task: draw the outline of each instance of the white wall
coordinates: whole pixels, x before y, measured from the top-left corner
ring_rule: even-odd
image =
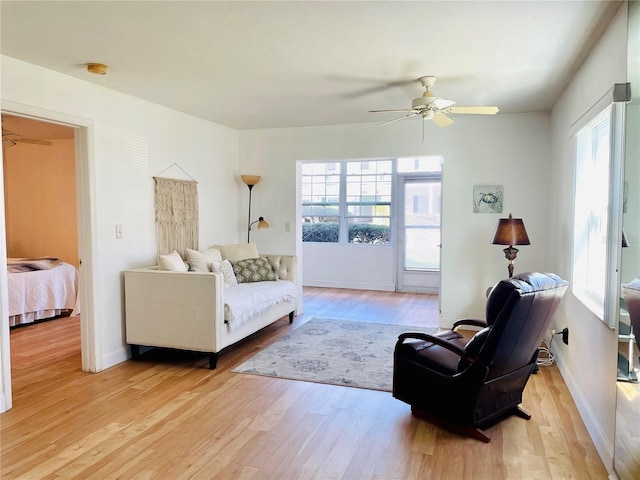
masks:
[[[351,279],[353,271],[365,262],[370,277],[383,282],[395,278],[393,256],[382,250],[372,266],[372,249],[335,249],[313,250],[313,254],[323,256],[311,259],[296,241],[301,236],[296,203],[296,162],[302,160],[328,160],[358,158],[389,158],[423,155],[444,155],[443,173],[441,325],[449,327],[456,318],[484,316],[485,289],[508,275],[502,247],[489,244],[498,219],[512,212],[514,216],[523,218],[532,244],[521,248],[514,271],[552,270],[547,248],[550,176],[549,115],[542,113],[488,116],[457,116],[455,124],[444,129],[428,123],[425,146],[421,145],[420,122],[410,120],[381,127],[370,124],[240,131],[240,164],[242,172],[263,175],[263,180],[255,189],[253,209],[268,218],[272,228],[254,234],[263,249],[297,251],[306,277],[312,274],[307,268],[307,262],[317,265],[333,265],[335,279]],[[473,214],[472,209],[472,192],[474,184],[503,184],[505,198],[503,214]],[[285,222],[290,222],[291,232],[285,232]],[[345,261],[345,253],[352,262]],[[317,270],[313,275],[322,276]]]
[[[238,135],[237,131],[36,66],[2,56],[1,72],[3,109],[10,105],[12,109],[25,111],[35,107],[41,112],[79,117],[89,122],[89,174],[93,188],[93,197],[89,199],[92,214],[93,258],[83,257],[84,269],[90,268],[93,273],[95,297],[95,325],[99,340],[97,370],[106,368],[125,359],[127,352],[124,340],[123,295],[122,271],[131,267],[154,264],[156,255],[152,176],[157,175],[176,162],[198,182],[200,217],[200,246],[206,247],[216,243],[234,243],[240,241],[238,197],[246,188],[238,179]],[[122,224],[125,238],[116,240],[115,224]],[[4,211],[0,219],[4,238]]]
[[[551,226],[548,236],[550,260],[559,275],[567,279],[571,279],[571,265],[573,210],[573,180],[574,162],[573,143],[569,134],[570,126],[575,122],[616,83],[626,83],[626,7],[621,9],[606,32],[554,107],[551,120],[552,136],[551,140],[553,160],[551,166],[552,197],[547,214]],[[553,328],[569,327],[571,343],[567,346],[560,344],[556,349],[559,367],[604,463],[611,471],[615,418],[615,392],[617,345],[617,335],[597,318],[569,292],[565,297],[555,318]]]

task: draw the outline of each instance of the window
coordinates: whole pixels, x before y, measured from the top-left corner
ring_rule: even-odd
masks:
[[[302,233],[304,242],[320,242],[374,244],[385,244],[390,242],[393,165],[392,160],[369,160],[367,161],[347,161],[328,163],[308,163],[303,165],[301,184],[302,210]]]
[[[575,137],[574,239],[573,262],[573,291],[584,304],[604,320],[609,309],[610,287],[616,283],[607,281],[615,274],[618,248],[616,231],[618,227],[617,213],[621,202],[617,198],[620,188],[620,149],[618,148],[622,123],[620,119],[621,108],[616,110],[615,105],[610,105],[579,130]]]
[[[346,215],[348,223],[348,243],[389,243],[390,237],[391,203],[392,161],[388,161],[367,161],[363,162],[353,161],[347,162],[346,183]]]

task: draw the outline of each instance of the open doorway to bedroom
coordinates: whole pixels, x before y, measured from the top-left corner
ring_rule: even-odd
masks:
[[[70,355],[54,356],[56,361],[65,362],[69,368],[77,371],[82,364],[80,301],[77,186],[76,165],[76,128],[2,112],[3,183],[8,281],[8,312],[11,342],[11,365],[14,375],[34,371],[42,375],[47,368],[38,359],[38,352],[74,352]]]

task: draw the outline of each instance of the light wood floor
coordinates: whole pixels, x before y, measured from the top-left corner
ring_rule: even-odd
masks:
[[[79,320],[66,318],[12,331],[13,409],[0,416],[2,451],[0,476],[4,479],[214,479],[406,479],[607,479],[606,473],[556,367],[544,367],[528,383],[524,405],[534,416],[529,422],[513,416],[491,429],[492,441],[488,444],[457,436],[412,416],[408,406],[392,398],[391,393],[232,373],[231,369],[277,338],[314,316],[350,318],[391,323],[433,325],[437,323],[437,296],[305,288],[305,314],[290,325],[284,318],[221,355],[216,371],[207,370],[207,358],[191,355],[158,356],[138,362],[128,361],[94,375],[80,371]]]

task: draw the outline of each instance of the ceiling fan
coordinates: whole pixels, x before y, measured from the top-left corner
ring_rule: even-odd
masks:
[[[21,135],[8,130],[3,127],[2,130],[2,142],[3,146],[12,147],[19,143],[35,144],[36,145],[49,146],[53,145],[53,142],[46,140],[36,139],[30,138],[26,138]]]
[[[436,81],[436,76],[423,76],[418,79],[425,89],[425,91],[421,97],[413,99],[411,108],[403,109],[375,110],[370,110],[369,113],[406,112],[410,112],[401,117],[385,122],[379,125],[387,125],[398,121],[417,116],[422,116],[423,120],[432,120],[438,127],[447,127],[455,122],[445,114],[476,114],[491,115],[495,114],[499,111],[498,107],[493,106],[485,107],[463,107],[455,106],[455,101],[437,97],[431,90]]]

